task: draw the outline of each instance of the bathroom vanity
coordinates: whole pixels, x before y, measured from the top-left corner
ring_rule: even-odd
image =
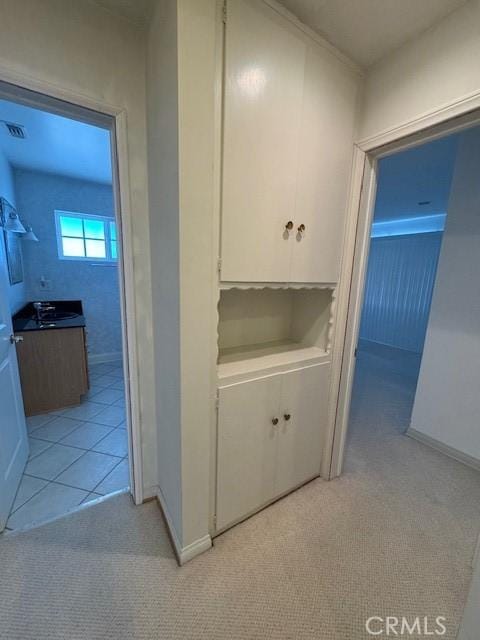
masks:
[[[81,301],[52,301],[44,304],[43,310],[34,308],[34,303],[27,304],[12,319],[14,332],[17,343],[17,354],[25,412],[26,416],[49,412],[65,407],[79,404],[82,396],[89,388],[87,362],[85,321]]]

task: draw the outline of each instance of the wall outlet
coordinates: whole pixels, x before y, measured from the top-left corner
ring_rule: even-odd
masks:
[[[50,279],[46,279],[42,277],[40,279],[40,288],[45,291],[51,291],[52,289],[52,282]]]

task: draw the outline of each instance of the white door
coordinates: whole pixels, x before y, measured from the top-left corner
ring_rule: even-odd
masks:
[[[221,529],[260,507],[274,497],[274,486],[277,440],[277,428],[280,423],[279,406],[281,383],[281,375],[275,375],[252,381],[220,388],[218,421],[217,480],[217,529]]]
[[[293,234],[285,231],[287,223],[294,220],[295,190],[299,133],[306,45],[291,25],[265,3],[252,0],[236,0],[227,2],[225,54],[222,221],[222,254],[221,277],[222,281],[289,281]]]
[[[280,495],[320,474],[322,445],[328,418],[328,405],[330,364],[326,363],[304,368],[284,374],[281,394],[280,423],[278,442],[278,455],[276,473],[275,494]]]
[[[4,238],[0,236],[0,531],[4,529],[28,456],[28,443],[23,405],[15,346],[10,339],[13,333],[8,298],[8,290],[9,286],[5,254]]]
[[[299,168],[294,217],[295,221],[291,278],[291,282],[313,282],[336,283],[339,277],[340,262],[353,153],[353,137],[356,97],[358,80],[333,55],[317,46],[310,45],[307,52],[300,138]],[[306,228],[301,232],[297,231],[301,224]]]

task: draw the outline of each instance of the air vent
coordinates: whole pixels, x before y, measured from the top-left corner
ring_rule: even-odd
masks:
[[[9,133],[12,137],[17,138],[23,139],[26,137],[26,133],[25,128],[21,125],[9,122],[4,122],[5,125]]]

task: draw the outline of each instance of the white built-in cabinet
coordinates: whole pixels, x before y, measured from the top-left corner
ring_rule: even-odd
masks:
[[[338,281],[348,186],[353,148],[353,132],[358,79],[344,63],[260,0],[229,0],[226,12],[223,120],[222,216],[221,237],[221,280],[233,282],[315,282],[334,283]]]
[[[221,186],[219,231],[217,405],[213,534],[221,531],[321,473],[321,461],[327,442],[334,398],[331,387],[336,302],[353,147],[353,133],[358,75],[332,48],[318,42],[288,18],[268,0],[227,0],[223,63]]]
[[[319,474],[323,431],[327,421],[329,370],[328,364],[318,364],[284,373],[267,376],[257,379],[220,388],[218,448],[217,493],[217,527],[221,529],[243,518],[269,502]]]

